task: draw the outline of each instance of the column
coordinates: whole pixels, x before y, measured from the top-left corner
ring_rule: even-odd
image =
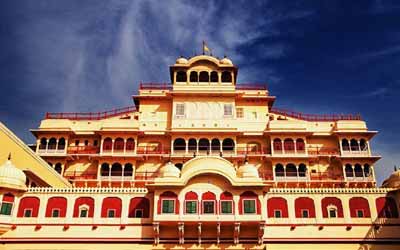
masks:
[[[376,207],[376,200],[375,202],[376,197],[372,196],[367,196],[369,197],[366,197],[368,201],[371,215],[371,219],[372,221],[376,221],[378,217],[378,213]]]
[[[127,224],[128,220],[127,222],[129,211],[129,206],[130,200],[128,195],[124,195],[121,197],[122,201],[121,218],[121,224]]]
[[[271,138],[270,142],[271,150],[271,154],[274,155],[274,147],[273,138]]]
[[[261,205],[261,220],[265,221],[267,218],[267,209],[266,205],[267,203],[265,199],[264,195],[260,194],[258,197],[259,201],[260,199]]]
[[[97,194],[93,197],[95,201],[94,206],[93,222],[94,224],[99,223],[99,222],[101,218],[102,200],[103,200],[101,196]]]
[[[40,139],[37,139],[36,142],[36,153],[39,153],[40,141]]]
[[[296,140],[293,140],[294,146],[294,153],[297,154],[297,145]]]
[[[38,213],[38,222],[39,224],[43,223],[45,219],[46,209],[48,197],[48,195],[46,194],[40,197],[39,196],[40,201],[40,205]]]
[[[294,197],[292,196],[287,196],[287,199],[286,197],[288,204],[288,217],[291,223],[294,224],[295,224],[296,221],[295,210]]]
[[[350,225],[351,221],[351,218],[349,204],[349,197],[347,197],[347,195],[342,198],[340,198],[340,199],[342,203],[343,212],[345,223],[349,223]]]
[[[240,203],[239,205],[240,196],[236,195],[233,195],[234,207],[234,212],[235,220],[239,219],[237,218],[240,217],[239,213],[239,209]]]
[[[123,152],[125,156],[126,153],[126,146],[127,140],[128,139],[124,138],[124,147]]]
[[[73,216],[75,197],[73,196],[68,196],[66,197],[67,201],[67,205],[66,216],[66,220],[65,220],[67,224],[68,224],[73,221]]]
[[[59,138],[57,138],[56,141],[56,146],[55,151],[58,152],[58,148],[59,144],[58,146],[59,140]]]
[[[114,154],[114,144],[115,140],[113,138],[112,141],[112,148],[111,153]]]
[[[185,154],[188,155],[188,140],[185,140]]]
[[[342,142],[342,138],[339,138],[339,143],[340,151],[341,155],[343,155],[343,151]]]
[[[322,223],[323,221],[323,217],[322,208],[321,199],[322,201],[321,195],[316,195],[314,198],[315,207],[316,219],[317,224]]]
[[[100,154],[103,154],[103,146],[104,140],[102,137],[100,140]]]
[[[171,146],[171,155],[174,155],[174,149],[173,144],[174,146],[174,141],[175,140],[171,139],[171,144],[170,142]]]

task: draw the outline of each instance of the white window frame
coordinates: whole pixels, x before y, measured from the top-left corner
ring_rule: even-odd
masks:
[[[107,218],[117,218],[116,213],[116,209],[107,209]],[[110,217],[109,214],[112,210],[114,214],[114,216],[112,217]]]
[[[257,214],[258,210],[257,212],[257,199],[255,198],[244,198],[246,199],[242,199],[242,213],[245,214],[249,215],[253,214]],[[246,213],[245,211],[245,207],[244,205],[245,201],[254,201],[254,205],[255,211],[254,213]]]
[[[301,209],[301,218],[310,218],[310,213],[309,209]],[[304,217],[303,214],[305,212],[307,212],[307,217]]]
[[[144,209],[136,209],[135,208],[134,213],[135,218],[144,218]],[[141,215],[143,216],[139,217],[137,215],[137,211],[141,211]]]
[[[335,205],[331,204],[329,205],[328,205],[326,209],[327,209],[327,212],[328,218],[338,218],[338,209]],[[335,217],[331,217],[330,211],[333,210],[335,211]]]
[[[79,218],[88,218],[89,216],[89,211],[90,207],[86,204],[83,204],[79,206]],[[86,216],[84,217],[81,216],[81,212],[82,210],[86,210],[87,212]]]
[[[202,200],[202,214],[210,215],[212,214],[216,214],[216,200]],[[213,202],[213,213],[205,213],[204,210],[204,202]]]
[[[61,209],[57,208],[53,208],[51,211],[51,217],[54,218],[60,218],[61,216]],[[53,216],[55,211],[58,211],[58,216]]]
[[[220,214],[225,215],[233,214],[234,207],[233,206],[233,200],[220,200]],[[223,213],[222,210],[222,202],[227,202],[231,203],[231,212],[229,213]]]
[[[232,118],[234,114],[234,105],[231,103],[227,103],[223,104],[223,117],[228,118]],[[230,112],[231,112],[230,114],[226,114],[226,107],[230,107]]]
[[[178,118],[185,118],[186,116],[186,107],[185,103],[175,103],[175,117]],[[178,106],[182,106],[181,105],[183,106],[183,114],[178,114]]]
[[[277,219],[283,218],[283,214],[281,209],[274,209],[273,212],[273,217],[275,218],[279,218]],[[280,217],[277,217],[276,214],[278,211],[280,215]]]
[[[198,214],[198,200],[185,200],[184,205],[185,206],[184,209],[184,214],[195,215],[193,214]],[[194,213],[188,213],[187,211],[187,207],[186,203],[188,202],[196,202],[196,212]]]
[[[361,218],[365,218],[365,214],[364,209],[356,209],[356,214],[357,218]],[[358,215],[359,212],[363,213],[362,214],[362,216],[360,217]]]
[[[23,211],[23,217],[25,218],[29,218],[33,217],[33,208],[25,208]],[[27,211],[30,211],[30,216],[28,217],[29,216],[25,216]]]
[[[168,198],[165,198],[161,199],[161,214],[175,214],[176,208],[176,200],[174,199]],[[163,210],[163,204],[164,200],[171,201],[173,201],[173,212],[171,213],[164,213]]]

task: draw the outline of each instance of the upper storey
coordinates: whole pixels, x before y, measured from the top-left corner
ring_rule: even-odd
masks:
[[[174,91],[196,91],[194,92],[203,91],[226,91],[231,92],[235,90],[238,69],[233,64],[231,60],[226,57],[220,60],[212,56],[204,55],[200,55],[188,59],[181,57],[177,59],[175,64],[170,67],[171,81],[172,82]]]

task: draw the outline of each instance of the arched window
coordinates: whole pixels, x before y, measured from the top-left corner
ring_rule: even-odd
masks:
[[[227,71],[224,71],[223,73],[222,71],[221,82],[227,83],[232,82],[232,79],[231,72]]]
[[[342,147],[343,151],[349,151],[350,149],[349,143],[347,139],[342,139]]]
[[[218,82],[218,73],[216,71],[212,71],[210,75],[210,82]]]
[[[196,139],[192,138],[190,138],[188,142],[188,149],[189,153],[191,153],[196,152],[197,148],[197,143]]]
[[[65,217],[66,215],[67,203],[67,199],[63,197],[50,197],[52,198],[48,199],[45,216],[48,217]]]
[[[286,177],[297,177],[297,169],[295,165],[291,163],[290,163],[286,165]]]
[[[223,151],[234,151],[235,145],[234,141],[230,138],[225,138],[227,139],[224,139],[222,143],[222,147]]]
[[[315,218],[315,209],[314,202],[311,198],[305,197],[300,197],[295,200],[295,212],[296,218]]]
[[[190,74],[190,82],[196,82],[197,84],[198,80],[198,73],[194,71],[193,70]]]
[[[260,214],[261,212],[261,204],[258,198],[257,194],[251,191],[245,191],[240,195],[239,204],[239,214]]]
[[[182,71],[178,71],[176,77],[176,82],[186,82],[187,80],[187,76],[186,72]]]
[[[307,169],[306,165],[302,163],[302,164],[299,165],[298,171],[299,177],[306,177],[307,175]]]
[[[321,200],[321,206],[324,219],[325,218],[330,218],[334,217],[334,212],[336,213],[336,217],[343,218],[343,210],[341,200],[335,197],[326,197]]]
[[[304,153],[305,151],[305,144],[303,139],[300,138],[296,140],[296,149],[298,153]]]
[[[368,151],[368,144],[367,144],[365,139],[361,139],[360,142],[360,150],[363,151]]]
[[[129,212],[128,217],[131,218],[148,218],[150,213],[150,203],[148,199],[144,197],[135,197],[130,200],[129,208]]]
[[[112,149],[112,139],[110,138],[105,138],[103,142],[103,151],[111,151]]]
[[[46,149],[47,144],[47,140],[44,136],[44,138],[41,138],[40,142],[39,149],[43,150]]]
[[[362,197],[353,197],[349,200],[350,216],[353,218],[368,218],[372,215],[370,215],[370,210],[368,200]]]
[[[370,177],[372,175],[372,171],[369,165],[370,164],[364,164],[364,176],[366,177]]]
[[[378,218],[398,218],[398,212],[396,203],[394,199],[390,197],[380,197],[376,199],[376,207],[378,214]]]
[[[135,147],[135,142],[133,138],[128,138],[126,144],[126,151],[128,152],[130,152],[134,151]]]
[[[355,177],[363,177],[363,170],[360,164],[355,164],[354,169]]]
[[[62,137],[61,137],[58,142],[58,150],[64,150],[65,148],[66,142],[64,138]]]
[[[214,193],[208,191],[202,194],[202,200],[201,204],[202,210],[201,212],[204,214],[215,214],[216,212],[216,197]]]
[[[158,201],[158,208],[157,213],[160,214],[178,214],[179,212],[179,202],[178,198],[176,194],[170,191],[166,191],[160,195],[160,197]]]
[[[233,214],[234,212],[234,205],[233,196],[230,192],[224,191],[226,192],[221,193],[220,198],[220,214]]]
[[[124,172],[124,176],[126,176],[131,177],[133,174],[133,168],[132,164],[128,163],[126,165],[125,163]]]
[[[54,168],[57,173],[62,174],[62,164],[60,163],[56,163]]]
[[[114,151],[123,151],[124,149],[124,140],[121,138],[116,138],[114,142]]]
[[[268,216],[270,218],[288,218],[288,208],[286,199],[285,199],[281,197],[272,197],[267,200]]]
[[[294,151],[294,143],[293,139],[288,138],[284,140],[284,147],[285,153],[295,152]]]
[[[354,151],[359,151],[359,145],[357,141],[358,140],[352,139],[351,138],[350,144],[351,150]]]
[[[284,169],[283,165],[281,164],[277,164],[275,167],[275,176],[280,177],[281,177],[285,176]]]
[[[219,153],[221,149],[220,144],[220,143],[219,139],[215,138],[213,140],[212,138],[211,145],[211,149],[213,153]]]
[[[275,153],[281,153],[282,151],[282,143],[281,139],[277,138],[275,140],[274,138],[273,145],[273,146]]]
[[[17,217],[37,217],[40,205],[40,199],[36,197],[24,197],[20,200],[19,204]]]
[[[111,172],[111,176],[122,176],[122,165],[119,163],[114,163],[113,165],[112,163]]]
[[[173,146],[174,152],[185,151],[186,149],[186,144],[185,140],[181,138],[178,138],[174,140]]]
[[[209,152],[210,144],[208,140],[209,139],[203,138],[202,137],[199,141],[199,145],[198,146],[199,152]]]
[[[352,166],[350,164],[346,164],[345,167],[346,178],[347,177],[354,177],[354,174]]]
[[[117,218],[121,217],[121,213],[122,203],[121,199],[116,197],[106,197],[105,199],[104,197],[102,204],[101,217],[104,218]]]
[[[78,217],[86,218],[87,217],[92,218],[94,214],[94,199],[91,197],[78,197],[75,201],[73,215],[73,217],[77,218]]]
[[[201,71],[199,75],[199,82],[209,82],[209,73],[205,71]]]
[[[56,138],[52,137],[54,138],[50,138],[48,145],[48,149],[53,150],[55,150],[57,145],[57,141]]]
[[[191,191],[185,194],[185,213],[188,214],[197,214],[198,212],[198,196],[195,192]]]
[[[103,163],[101,166],[101,176],[109,176],[110,172],[109,164],[107,163]]]

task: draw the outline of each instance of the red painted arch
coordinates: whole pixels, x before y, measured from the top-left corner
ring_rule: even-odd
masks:
[[[328,212],[328,206],[330,205],[334,205],[335,207],[336,205],[338,218],[343,218],[343,210],[342,203],[340,199],[335,197],[326,197],[321,200],[321,205],[322,213],[324,218],[328,218],[329,217]]]
[[[174,192],[168,191],[164,192],[159,196],[157,211],[158,214],[161,214],[162,210],[162,200],[165,199],[170,199],[175,201],[175,214],[178,214],[179,212],[179,201],[177,196]]]
[[[281,197],[272,197],[267,200],[267,203],[268,217],[272,218],[275,217],[274,212],[276,210],[280,210],[281,212],[282,218],[288,218],[288,207],[286,199],[285,199]]]
[[[101,213],[101,217],[103,218],[107,218],[108,216],[108,210],[110,209],[114,209],[115,211],[115,217],[117,218],[121,217],[122,203],[121,199],[117,197],[107,197],[103,199]]]
[[[312,199],[308,197],[300,197],[295,200],[295,214],[296,218],[302,218],[302,210],[308,210],[309,218],[314,218],[316,217],[315,212],[315,207],[313,199]]]
[[[17,217],[24,217],[24,212],[26,209],[30,209],[32,210],[31,217],[37,217],[40,205],[40,199],[36,197],[23,197],[19,202],[19,206],[18,210]]]
[[[256,201],[256,214],[261,214],[261,204],[259,198],[258,200],[258,195],[251,191],[245,191],[240,195],[239,204],[239,214],[244,214],[243,207],[244,205],[243,200],[248,199],[255,199]]]
[[[150,203],[148,199],[144,197],[135,197],[130,200],[129,209],[129,215],[128,213],[129,218],[134,218],[135,216],[135,210],[138,209],[142,209],[143,211],[143,218],[148,218],[150,213]]]
[[[87,205],[89,208],[88,213],[88,217],[93,217],[94,213],[94,199],[90,197],[80,197],[75,200],[73,215],[73,217],[78,217],[80,216],[79,211],[79,207],[83,205]]]
[[[52,217],[52,212],[54,209],[58,209],[60,210],[59,217],[64,217],[66,216],[67,204],[67,199],[63,197],[50,197],[52,198],[48,199],[47,204],[45,217]]]
[[[353,197],[349,200],[350,216],[353,218],[357,218],[357,210],[362,210],[364,214],[364,217],[367,218],[371,217],[370,209],[369,205],[368,200],[362,197]]]

